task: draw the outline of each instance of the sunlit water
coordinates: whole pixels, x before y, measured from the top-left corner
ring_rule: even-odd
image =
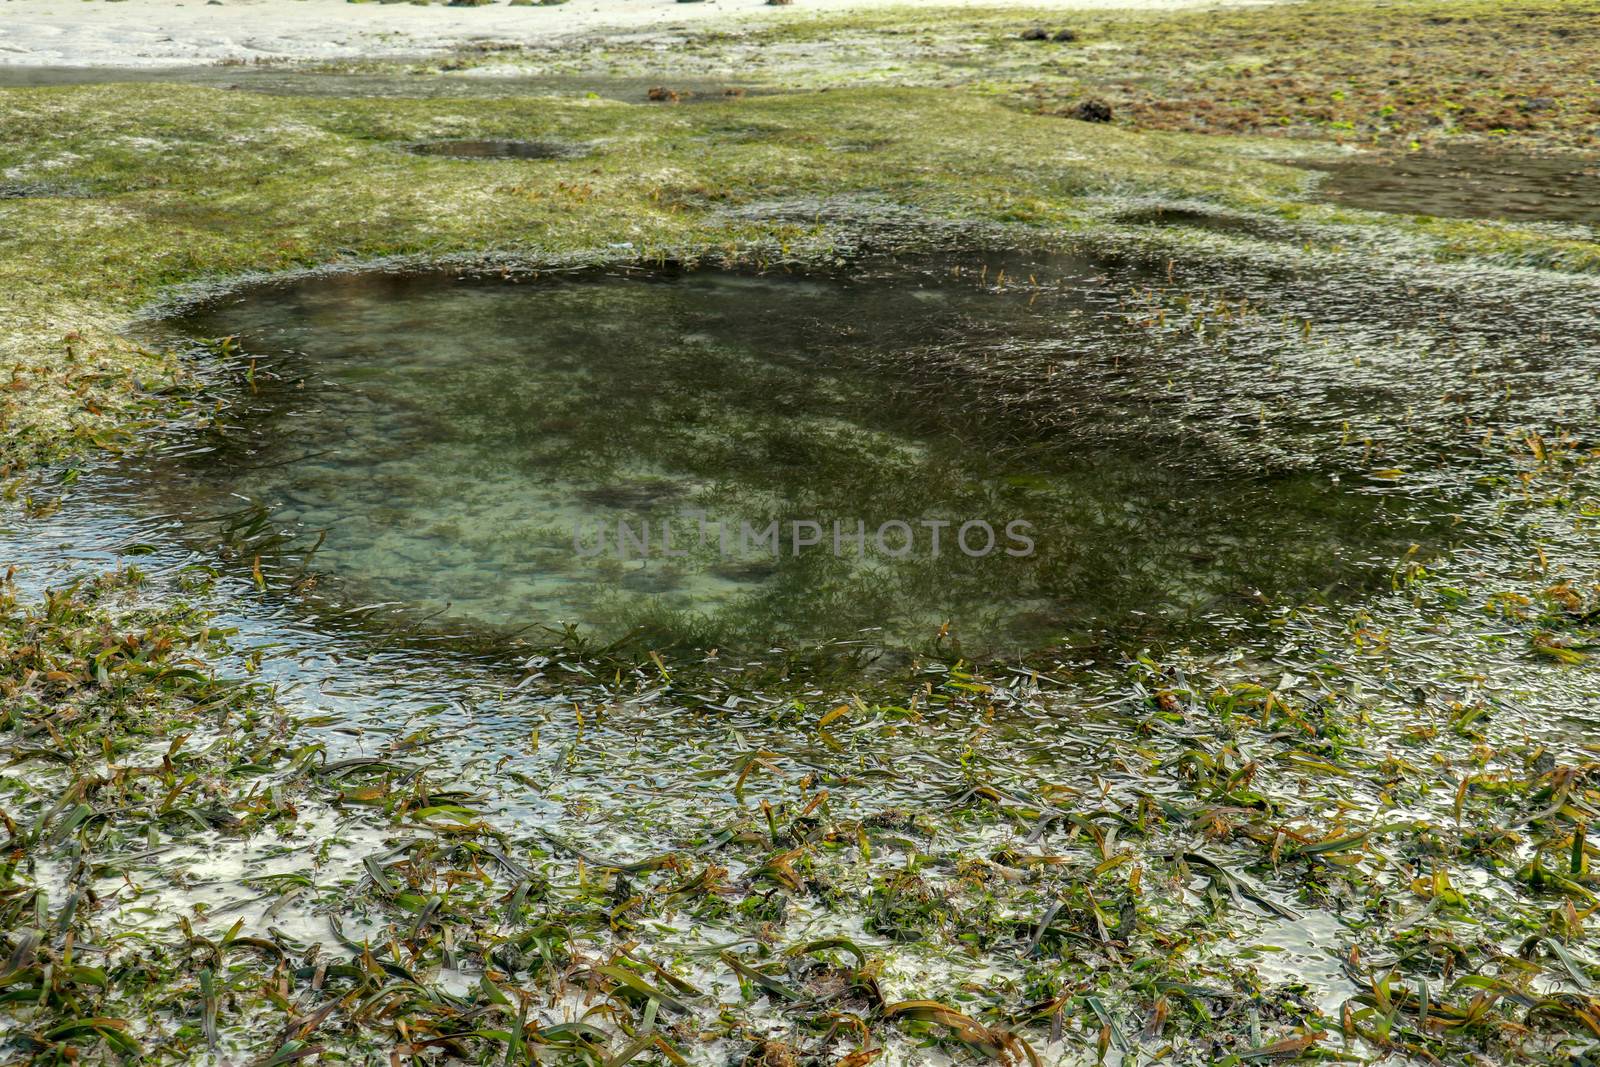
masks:
[[[194,336],[234,335],[252,368],[237,416],[202,449],[189,444],[159,459],[145,480],[164,509],[213,516],[250,503],[304,544],[326,534],[313,564],[344,603],[405,602],[441,624],[595,635],[746,648],[842,639],[867,631],[875,643],[1016,655],[1114,628],[1172,630],[1264,601],[1361,589],[1411,543],[1437,534],[1437,512],[1389,486],[1341,484],[1336,469],[1231,456],[1141,396],[1146,328],[1129,324],[1120,289],[1090,259],[1034,263],[1000,257],[877,265],[846,276],[719,272],[584,274],[527,279],[377,274],[325,276],[249,290],[196,311],[178,324]],[[1025,359],[1048,377],[1035,387],[1004,364]]]

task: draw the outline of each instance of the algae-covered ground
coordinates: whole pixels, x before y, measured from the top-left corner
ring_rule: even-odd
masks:
[[[1338,3],[1187,15],[883,12],[643,41],[616,36],[367,70],[416,90],[388,96],[296,92],[152,82],[0,90],[0,538],[0,748],[0,824],[0,1040],[8,1057],[46,1062],[879,1063],[1587,1062],[1600,1048],[1595,858],[1600,545],[1591,359],[1594,233],[1577,226],[1383,216],[1318,201],[1312,176],[1273,159],[1336,154],[1327,142],[1509,136],[1544,149],[1592,145],[1596,3],[1516,3]],[[363,626],[322,631],[296,612],[312,561],[267,556],[270,530],[233,527],[216,551],[195,552],[161,518],[122,507],[116,459],[220,423],[255,369],[223,347],[168,353],[140,313],[256,274],[383,261],[497,270],[706,262],[755,269],[830,267],[897,246],[1072,248],[1085,241],[1167,266],[1167,278],[1118,305],[1156,349],[1213,337],[1220,377],[1252,335],[1247,304],[1222,285],[1189,291],[1184,263],[1270,261],[1288,277],[1381,276],[1399,304],[1428,286],[1512,302],[1540,357],[1414,394],[1326,443],[1326,469],[1439,499],[1465,534],[1450,552],[1400,554],[1373,594],[1251,607],[1253,621],[1181,647],[1052,649],[1020,668],[928,652],[871,673],[797,655],[759,660],[549,643],[495,649]],[[1272,360],[1305,370],[1444,357],[1360,330],[1358,309],[1281,323]],[[537,139],[572,147],[539,160],[459,160],[407,150],[422,141]],[[437,96],[438,81],[528,71],[571,79],[572,91]],[[711,77],[781,90],[706,99],[671,91]],[[608,99],[605,77],[657,78],[658,101]],[[1215,422],[1266,430],[1268,413],[1217,408]],[[1112,104],[1111,124],[1064,117],[1091,97]],[[1237,226],[1146,225],[1163,210]],[[1077,41],[1020,40],[1043,17]]]
[[[1325,0],[1272,6],[1168,12],[1026,9],[825,13],[707,31],[687,29],[667,46],[658,38],[619,35],[531,46],[498,41],[420,66],[487,73],[650,70],[667,47],[681,75],[710,74],[773,87],[872,82],[966,87],[1000,95],[1045,114],[1068,114],[1086,96],[1110,103],[1116,122],[1139,129],[1309,137],[1339,142],[1420,145],[1464,135],[1541,147],[1592,148],[1600,137],[1600,112],[1594,94],[1600,35],[1593,24],[1599,9],[1590,0],[1450,3]],[[392,62],[365,65],[366,69],[394,69]]]

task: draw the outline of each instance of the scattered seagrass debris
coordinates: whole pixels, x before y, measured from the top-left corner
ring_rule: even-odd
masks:
[[[475,690],[419,676],[414,706],[398,666],[343,655],[301,662],[311,702],[238,672],[281,678],[284,646],[250,648],[204,605],[175,599],[161,554],[37,596],[9,581],[0,600],[1,809],[12,855],[0,887],[6,987],[20,1024],[4,1038],[18,1054],[299,1057],[375,1046],[403,1058],[431,1048],[510,1062],[623,1062],[651,1054],[690,1062],[906,1059],[935,1048],[1011,1064],[1109,1050],[1248,1062],[1329,1051],[1456,1062],[1466,1051],[1547,1061],[1594,1044],[1598,970],[1590,921],[1600,761],[1469,677],[1486,608],[1532,682],[1589,678],[1600,607],[1594,576],[1508,571],[1488,601],[1459,597],[1450,574],[1400,567],[1392,596],[1354,613],[1289,612],[1272,654],[1136,657],[1121,671],[987,671],[927,660],[850,696],[718,665],[652,657],[534,659]],[[1595,493],[1594,452],[1543,439],[1513,455],[1539,524]],[[318,713],[340,690],[378,694],[366,712]]]

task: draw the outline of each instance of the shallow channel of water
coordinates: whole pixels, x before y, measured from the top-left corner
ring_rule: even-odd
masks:
[[[1600,157],[1568,154],[1538,154],[1454,145],[1446,149],[1394,154],[1363,154],[1346,161],[1310,165],[1329,174],[1319,187],[1319,195],[1351,206],[1390,213],[1537,222],[1571,223],[1589,227],[1600,226]]]

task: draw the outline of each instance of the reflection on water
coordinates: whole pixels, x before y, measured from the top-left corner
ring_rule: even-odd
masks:
[[[1359,586],[1425,534],[1427,510],[1387,486],[1348,486],[1317,465],[1266,465],[1225,454],[1137,393],[1152,368],[1138,363],[1149,330],[1130,323],[1121,287],[1148,272],[1087,258],[1032,262],[999,256],[880,265],[846,277],[698,272],[626,276],[596,273],[520,281],[431,275],[353,274],[265,286],[202,309],[175,324],[197,336],[236,334],[255,371],[246,409],[203,450],[186,447],[157,460],[147,479],[165,509],[210,516],[251,500],[304,541],[328,531],[315,562],[348,601],[406,601],[437,620],[514,628],[572,625],[609,638],[641,627],[653,639],[741,647],[845,637],[873,627],[876,641],[922,648],[940,638],[969,652],[1020,653],[1113,626],[1138,634],[1276,598]]]
[[[1452,147],[1444,150],[1382,155],[1365,154],[1347,161],[1310,165],[1329,172],[1318,191],[1337,201],[1365,209],[1403,214],[1577,223],[1588,226],[1600,225],[1600,157],[1517,153],[1465,147]]]

